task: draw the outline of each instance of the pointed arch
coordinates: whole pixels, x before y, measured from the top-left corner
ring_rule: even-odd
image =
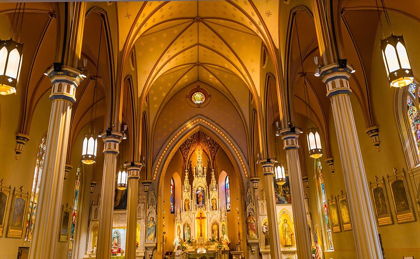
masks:
[[[167,140],[160,150],[153,165],[152,178],[153,180],[160,179],[160,176],[165,173],[170,160],[181,145],[186,139],[197,131],[201,130],[213,138],[216,139],[221,146],[226,152],[234,167],[240,174],[243,182],[243,186],[245,186],[245,180],[249,175],[249,171],[248,162],[239,146],[231,136],[221,127],[217,123],[202,115],[198,115],[189,120],[179,127]]]

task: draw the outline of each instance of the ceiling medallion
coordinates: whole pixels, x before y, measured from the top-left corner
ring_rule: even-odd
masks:
[[[206,90],[198,85],[196,86],[198,87],[193,88],[186,97],[187,97],[187,101],[191,106],[199,108],[202,107],[206,106],[209,102],[211,97]]]
[[[191,96],[193,102],[197,105],[199,105],[205,102],[206,98],[204,94],[205,93],[203,93],[199,91],[198,91],[194,93],[193,92],[192,98]]]

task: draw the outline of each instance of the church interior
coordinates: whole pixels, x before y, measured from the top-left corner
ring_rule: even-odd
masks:
[[[246,259],[411,259],[420,258],[420,90],[416,76],[420,74],[420,33],[420,2],[405,0],[192,0],[188,1],[31,2],[2,2],[0,8],[0,259],[79,259],[83,258],[114,259],[203,258]]]

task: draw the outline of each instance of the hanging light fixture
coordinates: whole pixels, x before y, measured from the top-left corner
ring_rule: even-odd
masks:
[[[394,35],[391,23],[388,12],[386,8],[383,0],[381,0],[382,5],[384,14],[391,34],[389,37],[385,38],[382,23],[381,17],[378,4],[377,6],[378,14],[381,27],[384,39],[381,40],[381,49],[385,67],[391,87],[403,87],[413,83],[414,77],[403,36]]]
[[[98,134],[95,133],[94,123],[93,122],[93,118],[96,117],[96,98],[98,79],[99,65],[101,49],[102,29],[102,24],[99,35],[99,39],[98,58],[96,64],[96,75],[90,79],[95,81],[93,97],[91,112],[91,118],[89,128],[89,133],[85,135],[83,143],[82,156],[82,163],[89,165],[96,163],[97,146],[97,142]]]
[[[385,66],[390,84],[390,86],[395,87],[403,87],[413,83],[414,77],[409,60],[404,41],[403,36],[397,36],[392,34],[388,38],[381,40],[381,48]]]
[[[118,173],[117,182],[117,188],[120,190],[125,190],[127,187],[128,175],[125,169],[126,168],[121,168]]]
[[[82,162],[85,164],[90,165],[95,163],[96,162],[97,144],[97,136],[94,134],[86,134],[83,143],[82,158]]]
[[[0,95],[5,95],[16,94],[16,90],[19,80],[21,69],[23,54],[23,44],[19,43],[21,31],[22,31],[23,20],[25,9],[25,3],[17,3],[13,16],[10,30],[11,38],[7,40],[0,40]],[[14,41],[13,37],[17,32],[17,28],[19,24],[19,18],[21,14],[22,16],[19,32],[18,41]]]
[[[316,159],[322,157],[322,148],[320,139],[320,135],[317,128],[315,127],[308,128],[308,130],[307,137],[309,156]],[[299,50],[302,73],[304,92],[306,111],[306,115],[309,121],[311,121],[311,114],[309,111],[310,101],[307,87],[306,76],[303,63],[303,57],[302,55],[298,31],[296,26],[297,35],[297,39]],[[314,60],[316,65],[318,66],[318,59],[317,56]]]
[[[322,157],[322,148],[321,144],[320,135],[317,128],[313,127],[308,129],[307,142],[308,140],[308,148],[310,157],[311,157],[315,159]]]
[[[284,166],[282,164],[278,164],[275,166],[275,170],[276,180],[277,184],[281,186],[285,184],[286,180],[286,175]]]

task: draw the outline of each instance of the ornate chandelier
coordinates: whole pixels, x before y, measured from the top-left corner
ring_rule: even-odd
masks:
[[[278,164],[275,168],[276,181],[278,185],[284,185],[286,181],[286,177],[285,170],[284,166],[282,164]]]
[[[96,64],[96,76],[92,77],[91,76],[91,80],[95,80],[95,83],[93,96],[91,112],[91,116],[89,128],[89,133],[85,135],[83,143],[82,156],[82,163],[90,165],[96,163],[97,145],[97,134],[95,134],[95,129],[93,123],[93,118],[96,117],[96,98],[98,79],[99,65],[101,49],[102,29],[102,24],[99,35],[99,41],[98,56]]]
[[[307,137],[308,147],[310,157],[314,158],[315,159],[322,157],[322,149],[320,137],[319,133],[317,128],[310,128],[309,130],[308,128],[308,133]]]
[[[93,134],[87,134],[84,139],[83,143],[82,156],[82,163],[89,165],[94,164],[96,159],[97,147],[97,136]]]
[[[414,77],[409,60],[404,41],[403,36],[397,36],[392,34],[388,38],[381,40],[381,48],[385,66],[389,81],[391,87],[403,87],[413,83]]]
[[[120,190],[125,190],[127,187],[128,175],[125,169],[126,168],[123,168],[119,170],[117,180],[117,188]]]
[[[413,83],[414,77],[403,36],[398,36],[394,35],[389,15],[383,0],[381,0],[382,7],[384,14],[389,30],[391,34],[390,36],[381,40],[381,49],[385,67],[388,77],[389,82],[391,87],[403,87]],[[382,31],[383,37],[384,35],[380,10],[377,3],[377,8],[379,20]]]
[[[16,94],[16,90],[19,80],[21,70],[23,53],[23,44],[19,43],[20,34],[21,34],[23,22],[23,17],[25,10],[25,3],[18,3],[16,6],[11,25],[10,32],[14,31],[14,33],[10,39],[6,40],[0,40],[0,95],[5,95]],[[13,41],[13,35],[18,33],[18,37],[18,41]],[[18,32],[18,27],[20,21],[20,27]],[[22,16],[21,20],[19,21],[20,16]]]

